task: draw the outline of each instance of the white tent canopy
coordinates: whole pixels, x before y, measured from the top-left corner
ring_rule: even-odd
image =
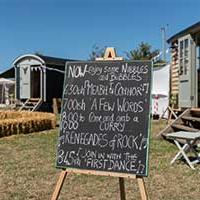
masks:
[[[9,85],[10,83],[11,85],[15,84],[15,81],[9,79],[1,78],[0,79],[0,83],[1,85],[5,84]]]
[[[168,96],[169,94],[169,74],[170,76],[169,71],[170,66],[168,63],[167,65],[160,67],[155,67],[153,70],[153,81],[152,94],[158,94]]]
[[[1,78],[0,79],[0,105],[2,106],[6,104],[7,105],[9,105],[11,103],[10,100],[10,96],[11,94],[14,95],[14,89],[15,81],[9,79]]]
[[[152,94],[152,114],[162,115],[163,113],[166,109],[169,104],[169,100],[170,80],[170,66],[168,63],[167,65],[159,67],[155,67],[153,70],[153,75]]]

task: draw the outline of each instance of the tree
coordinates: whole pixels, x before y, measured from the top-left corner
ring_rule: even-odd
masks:
[[[147,43],[141,42],[136,49],[132,50],[128,52],[126,52],[126,55],[128,59],[133,60],[150,60],[159,54],[159,50],[158,49],[152,50],[152,49],[151,45]]]
[[[98,57],[103,57],[104,55],[104,54],[106,47],[101,48],[96,45],[95,44],[92,48],[92,51],[89,56],[89,60],[95,61],[94,60]]]

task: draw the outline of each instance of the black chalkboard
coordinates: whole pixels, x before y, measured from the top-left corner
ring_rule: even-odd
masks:
[[[90,170],[131,174],[142,176],[147,176],[148,172],[148,158],[149,136],[149,121],[151,82],[151,61],[96,61],[94,62],[72,62],[66,63],[65,76],[65,81],[63,90],[62,109],[61,113],[60,134],[58,139],[57,156],[57,168],[72,168],[86,170]]]

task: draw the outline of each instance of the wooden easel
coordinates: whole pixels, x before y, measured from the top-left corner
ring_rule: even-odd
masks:
[[[58,200],[59,195],[63,185],[64,181],[66,177],[69,172],[75,173],[88,174],[98,175],[105,176],[110,176],[119,177],[120,198],[122,200],[126,200],[125,186],[124,179],[125,178],[129,178],[136,179],[138,183],[139,188],[141,197],[142,200],[148,200],[147,189],[146,191],[145,183],[143,177],[141,177],[134,175],[129,175],[121,173],[115,173],[103,172],[97,171],[99,172],[85,170],[71,169],[66,169],[68,170],[63,170],[60,174],[59,178],[52,196],[51,200]],[[106,48],[104,55],[102,58],[96,58],[97,61],[101,61],[106,60],[104,61],[113,60],[123,60],[123,57],[118,57],[117,58],[115,49],[113,47],[110,47]]]
[[[72,169],[68,169],[66,170],[62,170],[62,172],[61,172],[51,199],[52,200],[58,200],[59,196],[61,190],[65,179],[68,173],[75,173],[95,175],[108,176],[115,177],[119,177],[120,198],[122,200],[126,200],[125,186],[124,182],[124,178],[128,178],[135,179],[137,180],[140,192],[141,198],[141,200],[148,200],[147,189],[146,191],[145,183],[143,177],[141,177],[134,175],[129,175],[120,173],[116,173],[102,172],[98,171],[98,172],[86,170]]]
[[[160,117],[159,120],[161,120],[164,116],[167,111],[169,111],[167,122],[167,124],[171,121],[172,117],[172,114],[176,120],[178,117],[174,111],[174,107],[172,104],[172,107],[168,106]]]
[[[170,103],[168,103],[172,105],[170,106],[168,106],[163,113],[159,119],[160,121],[162,119],[167,111],[169,111],[168,115],[167,124],[169,124],[172,118],[173,115],[176,120],[178,117],[174,111],[174,108],[176,104],[176,97],[174,97],[172,96],[170,100]]]

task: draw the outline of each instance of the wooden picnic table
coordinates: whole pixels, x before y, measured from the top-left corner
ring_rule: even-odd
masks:
[[[200,156],[197,151],[194,147],[200,138],[200,132],[196,132],[178,131],[180,132],[175,132],[167,134],[167,138],[172,139],[176,145],[178,147],[179,151],[172,160],[171,163],[172,164],[177,160],[183,158],[184,158],[189,166],[193,169],[195,169],[193,165],[199,162],[200,162]],[[193,152],[196,158],[195,160],[191,161],[187,154],[190,152]],[[182,146],[180,143],[180,140],[186,141],[184,142],[186,143]]]

